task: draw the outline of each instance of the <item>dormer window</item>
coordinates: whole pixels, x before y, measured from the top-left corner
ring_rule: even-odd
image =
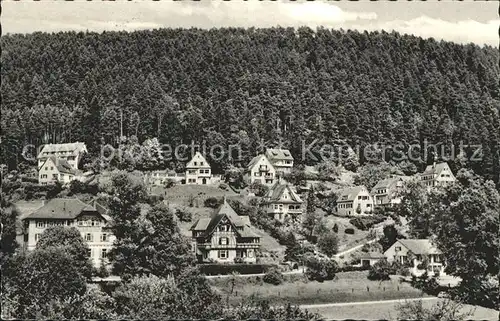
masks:
[[[219,231],[224,232],[228,231],[228,226],[226,225],[220,225],[219,227]]]

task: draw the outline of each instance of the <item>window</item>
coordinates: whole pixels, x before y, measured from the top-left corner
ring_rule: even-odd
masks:
[[[41,235],[42,234],[37,233],[36,235],[35,233],[35,240],[36,242],[40,239]]]
[[[100,238],[101,242],[107,242],[108,238],[107,234],[106,233],[102,233]]]
[[[91,249],[87,249],[87,255],[90,259],[92,256],[92,250]]]
[[[107,256],[107,249],[101,249],[101,258],[106,258]]]
[[[58,174],[53,174],[52,177],[53,179],[57,179],[58,178]]]
[[[261,176],[261,173],[260,172],[256,172],[255,171],[254,176],[258,176],[257,177]]]
[[[45,167],[45,170],[48,170],[48,167]]]
[[[42,173],[41,178],[47,178],[47,174],[43,174]]]
[[[395,251],[397,252],[401,251],[401,247],[400,246],[396,246],[398,247],[395,247]]]
[[[253,251],[249,251],[248,253],[248,257],[253,257]]]
[[[228,238],[226,237],[222,237],[220,238],[219,239],[219,245],[227,245],[228,243]]]
[[[197,162],[195,160],[194,165],[195,166],[197,166]]]
[[[224,259],[228,258],[228,251],[226,250],[219,250],[218,253],[218,258]]]
[[[203,166],[204,164],[204,162],[200,162],[200,165]]]
[[[77,225],[79,226],[83,226],[84,224],[84,222],[80,220],[79,219]]]
[[[85,241],[92,242],[92,234],[90,233],[86,233],[85,236]]]
[[[51,165],[50,170],[53,170],[55,168],[52,166]]]
[[[276,210],[280,207],[276,204],[274,206],[275,211]]]
[[[219,231],[223,232],[228,231],[228,227],[225,225],[220,225],[219,227]]]
[[[38,228],[44,228],[45,226],[45,222],[43,221],[37,221],[36,226]]]

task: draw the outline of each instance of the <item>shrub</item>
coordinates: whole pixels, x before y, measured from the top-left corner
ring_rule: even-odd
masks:
[[[249,190],[255,194],[257,196],[264,196],[267,192],[269,188],[261,183],[257,181],[255,181],[249,186]]]
[[[368,279],[371,280],[378,280],[382,281],[390,279],[389,275],[393,274],[393,267],[385,260],[380,260],[372,266],[371,267],[368,274]]]
[[[215,197],[210,197],[206,199],[205,198],[204,205],[206,207],[213,208],[217,208],[221,203],[221,201]]]
[[[176,185],[176,181],[172,179],[168,178],[170,179],[166,179],[163,184],[166,189],[171,188],[175,186]]]
[[[266,283],[277,285],[281,284],[284,280],[283,275],[277,268],[272,268],[274,269],[271,269],[264,275],[263,280]]]
[[[148,200],[148,201],[151,206],[155,206],[157,204],[161,202],[163,202],[164,198],[163,195],[151,194],[150,193]]]
[[[349,222],[357,228],[364,231],[368,230],[375,225],[384,221],[386,217],[380,216],[371,216],[369,217],[358,217],[350,219]]]
[[[333,280],[338,269],[337,263],[335,261],[327,260],[320,260],[315,257],[309,257],[306,262],[307,269],[306,271],[306,275],[309,280],[314,280],[320,282],[327,280]]]
[[[346,228],[344,232],[346,233],[344,234],[354,234],[355,232],[353,228]]]
[[[318,245],[319,249],[324,253],[329,256],[331,256],[337,253],[338,251],[338,240],[336,234],[332,232],[329,232],[319,238]]]
[[[411,282],[410,282],[412,286],[423,291],[424,292],[430,295],[437,295],[441,290],[441,288],[438,283],[435,277],[429,277],[426,270],[420,277],[412,276]]]
[[[221,189],[227,191],[229,188],[228,184],[224,183],[220,183],[219,185],[219,189]]]
[[[188,222],[192,221],[192,214],[189,210],[183,209],[177,209],[175,213],[175,214],[180,221],[183,222]]]
[[[234,259],[234,263],[244,263],[244,259],[241,257],[235,257]]]
[[[333,227],[333,232],[338,233],[339,229],[338,225],[336,222]]]

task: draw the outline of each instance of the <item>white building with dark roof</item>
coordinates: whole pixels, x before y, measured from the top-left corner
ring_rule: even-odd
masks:
[[[248,216],[239,216],[229,204],[225,201],[214,213],[211,218],[202,218],[195,222],[191,228],[193,244],[193,250],[199,262],[204,262],[211,261],[223,263],[233,263],[238,260],[256,263],[256,251],[260,246],[260,236],[252,231]]]
[[[371,193],[373,201],[375,207],[380,206],[391,206],[395,204],[400,204],[401,200],[399,193],[403,187],[404,183],[407,178],[402,176],[394,176],[389,178],[381,180],[372,188]]]
[[[455,176],[446,162],[436,163],[427,166],[424,172],[419,174],[421,180],[423,184],[429,188],[441,186],[443,187],[454,183],[456,180]]]
[[[343,216],[361,215],[372,214],[374,206],[372,197],[369,192],[365,186],[357,186],[340,190],[336,194],[338,195],[337,200],[336,211],[338,215]]]
[[[113,245],[114,237],[108,227],[111,219],[107,214],[107,210],[102,206],[98,204],[87,204],[76,198],[57,198],[49,201],[43,206],[23,218],[23,227],[24,241],[23,247],[28,250],[33,250],[45,229],[52,226],[58,226],[73,227],[80,231],[82,237],[87,243],[89,247],[89,255],[95,267],[100,267],[102,260],[107,264],[106,258]]]
[[[67,163],[75,169],[78,169],[79,163],[84,153],[87,153],[87,149],[85,143],[81,142],[74,142],[76,143],[52,144],[48,144],[44,145],[37,157],[38,161],[38,167],[40,168],[45,162],[49,157],[54,156],[59,159],[63,159],[67,161]]]
[[[413,275],[422,275],[426,270],[429,275],[432,275],[438,273],[443,276],[445,267],[442,252],[428,239],[399,239],[383,253],[389,263],[396,261],[404,265],[409,265],[411,266],[410,270]]]
[[[259,154],[261,155],[256,156],[251,160],[246,169],[244,176],[245,181],[249,184],[256,182],[258,182],[264,185],[272,186],[276,180],[276,171],[274,167],[267,157],[263,154]]]
[[[265,155],[274,167],[276,171],[277,175],[281,176],[286,173],[290,173],[293,167],[294,161],[293,157],[288,149],[266,149]]]
[[[264,196],[262,200],[262,203],[267,213],[278,221],[283,222],[288,218],[296,220],[303,214],[303,201],[293,188],[291,184],[287,183],[282,180],[280,180],[273,185]]]
[[[38,178],[39,184],[43,185],[52,184],[58,181],[62,184],[66,184],[76,179],[79,171],[69,164],[67,160],[63,158],[56,158],[56,156],[51,156],[45,160],[45,161],[40,167],[38,173]]]
[[[185,183],[188,184],[212,184],[212,179],[211,168],[209,164],[205,158],[200,152],[196,152],[192,159],[188,162],[186,166]]]

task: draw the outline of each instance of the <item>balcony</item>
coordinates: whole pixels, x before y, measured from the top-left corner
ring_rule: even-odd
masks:
[[[215,244],[215,245],[211,243],[197,243],[196,246],[203,249],[210,250],[225,249],[246,248],[258,248],[260,245],[260,243],[239,243],[233,244]]]

